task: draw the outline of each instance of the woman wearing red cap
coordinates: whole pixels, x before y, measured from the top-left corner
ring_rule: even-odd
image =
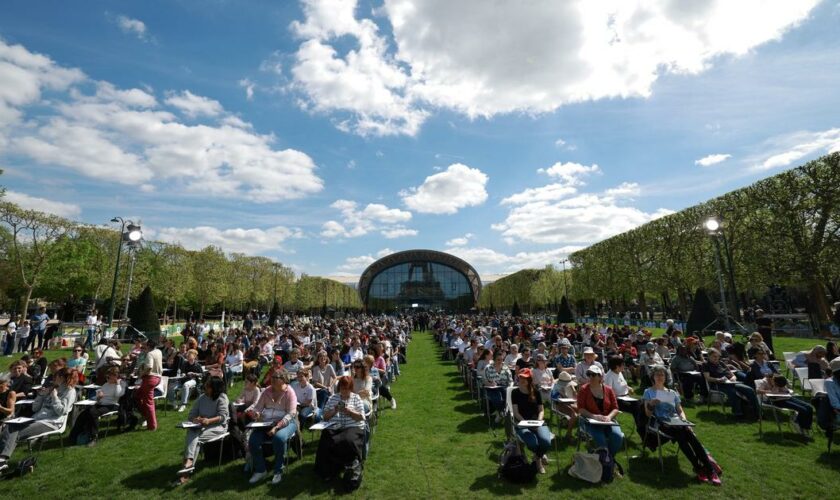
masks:
[[[523,368],[518,375],[518,389],[512,391],[511,398],[514,419],[517,424],[523,420],[534,421],[543,421],[544,409],[541,396],[533,381],[531,369]],[[545,424],[538,427],[522,427],[516,426],[515,431],[528,448],[535,454],[535,465],[540,473],[545,473],[545,466],[548,461],[546,454],[551,449],[551,433]]]

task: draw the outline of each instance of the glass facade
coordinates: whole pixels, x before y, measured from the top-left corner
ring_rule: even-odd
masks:
[[[369,287],[367,308],[372,312],[384,312],[417,308],[436,311],[459,312],[467,311],[475,305],[473,293],[467,277],[456,269],[443,264],[426,261],[397,264],[382,271],[373,278]]]

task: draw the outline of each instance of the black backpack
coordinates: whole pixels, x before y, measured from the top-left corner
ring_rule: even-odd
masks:
[[[605,483],[609,483],[613,481],[616,462],[606,449],[601,448],[595,451],[599,456],[599,460],[602,467],[602,471],[601,482]]]
[[[528,483],[535,480],[537,473],[536,464],[527,462],[516,442],[510,441],[505,446],[500,457],[498,472],[500,476],[514,483]]]

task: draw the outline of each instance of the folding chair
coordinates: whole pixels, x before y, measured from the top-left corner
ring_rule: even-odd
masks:
[[[643,450],[643,456],[647,457],[647,437],[649,433],[654,433],[657,438],[657,442],[658,456],[660,464],[661,472],[664,472],[664,463],[662,449],[662,438],[673,440],[673,438],[662,431],[657,419],[653,417],[649,417],[645,429],[642,446]],[[676,445],[674,454],[677,460],[679,460],[679,446]],[[676,440],[672,442],[676,444]]]
[[[788,377],[791,377],[791,372],[794,367],[793,365],[793,361],[798,353],[792,352],[783,352],[783,356],[785,367]]]
[[[713,390],[710,385],[708,379],[704,376],[703,378],[706,385],[708,395],[707,400],[707,410],[709,410],[714,398],[718,398],[722,408],[722,411],[726,412],[726,406],[727,396],[724,392],[717,390]]]
[[[119,412],[118,410],[112,410],[97,417],[100,427],[101,427],[103,421],[108,419],[115,420],[115,417],[118,418]],[[103,438],[107,438],[108,431],[109,431],[111,426],[107,425],[105,428],[105,432]]]
[[[780,414],[787,417],[789,429],[792,432],[791,420],[796,416],[795,410],[777,407],[770,402],[761,401],[760,407],[758,411],[759,431],[760,437],[763,437],[763,428],[764,412],[767,411],[772,413],[780,433],[782,432],[781,423],[779,416]],[[756,387],[758,381],[755,381]]]
[[[803,393],[808,390],[810,390],[810,386],[806,388],[806,383],[808,379],[808,367],[794,367],[794,374],[792,384],[795,387],[797,380],[800,382],[800,388]]]
[[[162,399],[164,402],[164,415],[167,415],[168,400],[167,398],[169,382],[169,377],[165,376],[161,376],[159,384],[155,387],[153,399],[155,406],[157,405],[157,401]],[[161,393],[160,395],[156,395],[159,390]]]
[[[508,439],[514,438],[521,446],[526,446],[524,441],[515,430],[514,418],[512,400],[512,392],[517,389],[514,385],[506,388],[505,395],[505,420],[506,434]],[[557,457],[556,462],[558,473],[560,472],[559,450],[556,435],[551,432],[551,441],[554,443],[555,453]]]
[[[48,431],[38,435],[32,436],[26,439],[30,455],[33,455],[33,445],[36,441],[40,441],[40,445],[38,451],[40,453],[43,447],[44,441],[50,437],[57,435],[60,441],[60,445],[62,452],[62,456],[64,456],[63,435],[67,427],[68,420],[68,416],[64,416],[60,427],[56,430]]]

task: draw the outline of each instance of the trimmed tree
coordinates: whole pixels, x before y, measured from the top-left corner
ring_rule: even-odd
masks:
[[[519,317],[521,316],[521,312],[520,307],[517,300],[515,300],[512,309],[512,316],[515,317]]]
[[[160,337],[161,329],[150,286],[146,286],[137,299],[130,304],[129,315],[133,327],[142,332],[150,339],[156,339]]]
[[[558,324],[569,323],[575,323],[575,317],[566,296],[564,295],[561,300],[557,317]]]
[[[273,327],[275,323],[277,318],[279,317],[280,313],[279,303],[275,300],[272,307],[269,315],[268,324]]]
[[[687,331],[686,334],[690,334],[695,331],[701,331],[710,326],[715,327],[719,322],[719,316],[718,309],[711,300],[705,288],[701,287],[696,291],[691,312],[686,327]]]

